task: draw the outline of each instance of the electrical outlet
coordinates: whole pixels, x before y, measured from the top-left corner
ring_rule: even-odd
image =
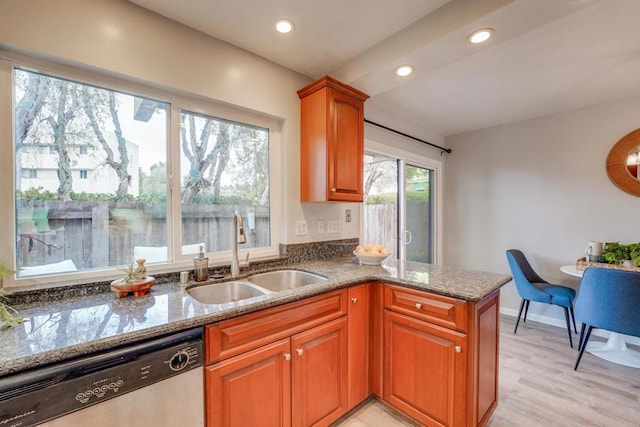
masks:
[[[325,222],[323,221],[317,221],[317,232],[318,234],[322,234],[325,233]]]
[[[328,233],[338,233],[340,230],[340,226],[338,221],[328,221],[327,224]]]
[[[345,222],[347,223],[351,222],[351,209],[346,209],[345,212]]]
[[[304,220],[300,220],[295,222],[295,232],[296,236],[303,236],[308,234],[307,227],[307,222]]]

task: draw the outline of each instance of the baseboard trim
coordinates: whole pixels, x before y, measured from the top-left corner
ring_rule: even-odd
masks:
[[[527,320],[530,320],[564,329],[566,332],[566,324],[564,320],[547,316],[544,316],[533,313],[527,313]],[[500,307],[500,314],[502,314],[516,318],[518,314],[518,310],[510,309],[512,308]],[[594,329],[591,335],[605,338],[609,337],[610,332],[602,329]],[[636,345],[640,346],[640,338],[625,335],[625,342],[628,344]],[[578,332],[580,332],[580,323],[577,321]]]

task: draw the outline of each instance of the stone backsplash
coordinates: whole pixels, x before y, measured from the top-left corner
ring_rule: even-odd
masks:
[[[281,267],[296,263],[342,257],[350,255],[358,244],[359,240],[355,239],[348,239],[298,244],[280,244],[278,258],[250,262],[249,266],[241,268],[241,274],[262,270]],[[111,280],[86,283],[80,283],[56,284],[55,286],[23,289],[11,288],[6,296],[4,303],[14,307],[18,307],[30,304],[64,300],[75,297],[110,292],[110,286]],[[221,280],[226,280],[230,273],[230,266],[217,266],[209,269],[211,283]],[[153,274],[157,284],[168,283],[175,283],[180,281],[180,271],[167,273]]]

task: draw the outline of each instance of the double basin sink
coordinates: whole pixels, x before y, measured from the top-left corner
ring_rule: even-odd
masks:
[[[327,279],[321,276],[311,273],[299,270],[291,270],[289,269],[253,274],[241,280],[235,280],[194,287],[187,289],[187,293],[196,300],[204,304],[223,304],[241,301],[287,290],[295,289],[312,284],[325,282]]]

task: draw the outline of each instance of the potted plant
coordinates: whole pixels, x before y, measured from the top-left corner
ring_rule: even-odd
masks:
[[[631,266],[640,266],[640,243],[634,243],[626,245],[618,242],[606,242],[604,246],[603,255],[606,261],[611,264]]]
[[[155,282],[155,278],[146,274],[145,259],[137,259],[134,264],[133,260],[127,267],[119,269],[125,274],[122,278],[112,281],[110,287],[115,294],[117,298],[121,298],[125,296],[131,291],[135,297],[143,296],[148,293],[151,287]]]
[[[631,261],[633,262],[635,266],[640,266],[640,243],[634,243],[628,245],[629,249],[629,253]]]
[[[2,287],[2,279],[5,275],[14,273],[14,271],[6,269],[6,267],[2,264],[0,264],[0,330],[3,329],[16,326],[24,321],[24,319],[16,316],[18,313],[15,309],[5,304],[2,300],[6,298],[6,293]]]

